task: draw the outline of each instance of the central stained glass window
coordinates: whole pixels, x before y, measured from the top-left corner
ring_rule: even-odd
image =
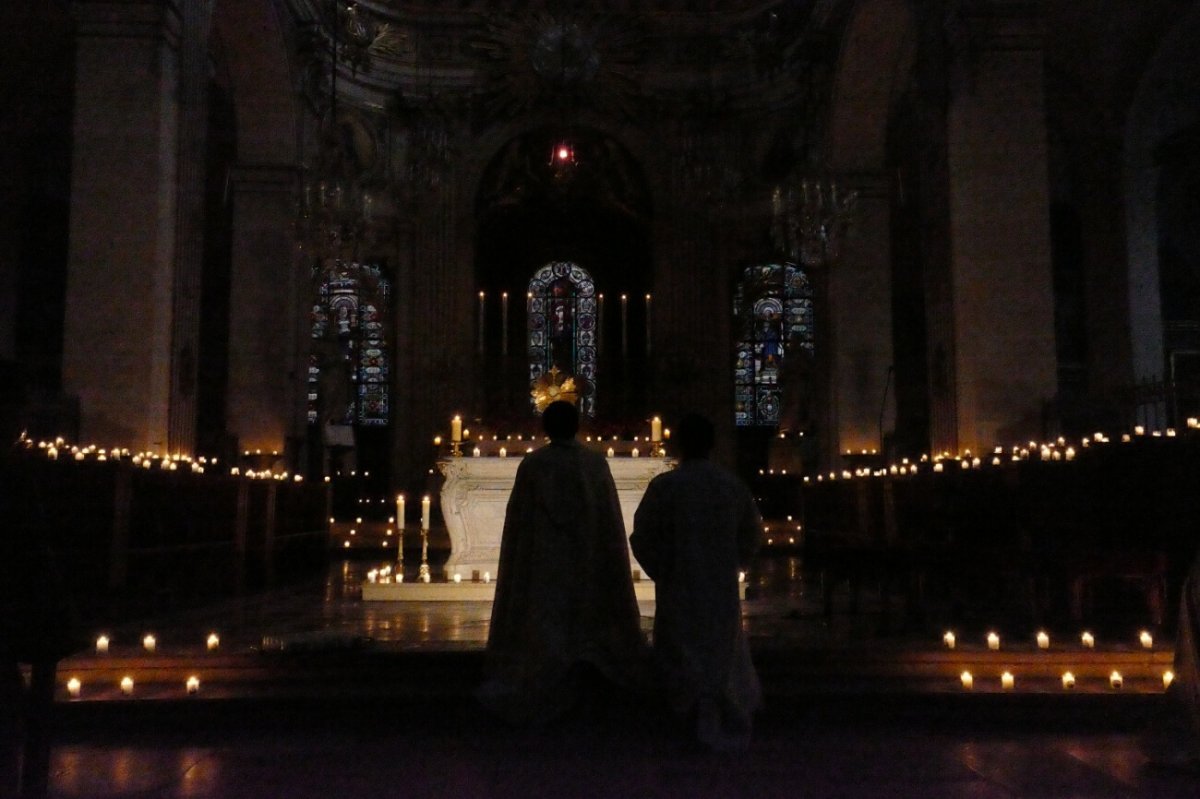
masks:
[[[597,302],[594,282],[590,274],[578,264],[565,261],[554,261],[540,268],[530,282],[527,295],[529,379],[531,387],[554,367],[564,380],[569,377],[575,380],[580,414],[595,417],[597,363]]]

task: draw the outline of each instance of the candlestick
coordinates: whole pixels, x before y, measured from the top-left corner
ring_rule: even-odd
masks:
[[[429,495],[425,495],[422,499],[422,512],[421,523],[422,529],[426,531],[430,529],[431,511],[431,499]]]
[[[431,574],[428,562],[428,527],[421,530],[422,541],[421,556],[421,562],[419,568],[418,577],[421,582],[428,583],[431,581]]]
[[[501,337],[502,355],[508,355],[508,292],[504,291],[501,295]]]

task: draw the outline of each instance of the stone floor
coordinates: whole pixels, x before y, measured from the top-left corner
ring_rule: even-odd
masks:
[[[793,682],[767,680],[767,701],[750,751],[733,757],[698,753],[654,710],[635,702],[594,703],[566,723],[540,730],[512,730],[482,714],[469,695],[491,608],[477,603],[363,603],[357,593],[364,573],[378,562],[358,558],[334,562],[324,579],[200,610],[149,618],[96,631],[112,636],[111,658],[150,661],[140,649],[142,634],[155,633],[161,658],[203,658],[205,636],[218,631],[222,656],[260,662],[264,638],[314,647],[369,641],[373,667],[342,666],[328,683],[297,694],[277,693],[258,675],[186,698],[177,686],[123,700],[116,688],[85,685],[83,700],[70,701],[60,692],[50,766],[49,797],[341,797],[376,796],[551,797],[624,796],[705,797],[1199,797],[1200,774],[1151,767],[1138,749],[1139,734],[1154,717],[1158,698],[1153,690],[1114,693],[1102,687],[1065,696],[1047,689],[1018,696],[985,689],[966,696],[947,678],[933,688],[880,690],[880,677],[848,679],[838,661],[814,666]],[[883,626],[878,597],[867,595],[859,613],[847,613],[848,597],[838,594],[838,612],[826,618],[814,584],[795,558],[776,557],[758,564],[744,615],[757,657],[768,665],[821,659],[831,651],[884,652],[879,661],[903,665],[944,656],[939,623]],[[960,625],[963,657],[985,657],[983,621]],[[1133,631],[1097,656],[1102,674],[1106,658],[1137,656]],[[1006,647],[1033,653],[1032,631],[1005,630]],[[1051,630],[1061,657],[1074,658],[1073,630]],[[64,681],[72,668],[98,668],[93,653],[80,653],[59,670]],[[396,689],[356,690],[356,683],[387,683],[395,674]],[[643,605],[643,624],[649,629],[654,606]],[[435,657],[417,672],[405,666],[423,658]],[[1158,644],[1157,662],[1169,662],[1169,650]]]

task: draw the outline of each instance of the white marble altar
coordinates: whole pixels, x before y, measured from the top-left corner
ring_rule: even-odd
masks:
[[[439,460],[438,466],[445,479],[441,493],[441,510],[451,544],[451,552],[446,565],[447,577],[459,572],[468,581],[474,572],[489,572],[497,578],[500,544],[507,504],[521,455],[478,457],[467,456]],[[633,516],[649,482],[656,475],[674,467],[675,461],[670,458],[624,455],[607,458],[615,482],[627,534],[632,532]],[[642,569],[630,553],[631,567],[637,573]]]

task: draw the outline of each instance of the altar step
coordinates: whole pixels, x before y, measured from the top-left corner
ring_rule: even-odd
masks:
[[[74,656],[59,663],[58,701],[70,704],[224,700],[264,701],[329,697],[374,701],[452,701],[470,696],[482,672],[483,654],[476,644],[458,649],[384,646],[362,639],[325,640],[309,637],[289,646],[287,641],[268,642],[275,650],[210,653],[202,650],[149,653],[135,651]],[[1005,696],[1015,701],[1082,702],[1129,702],[1131,697],[1153,698],[1163,693],[1163,673],[1171,668],[1171,651],[1106,650],[1082,652],[927,651],[878,647],[851,649],[776,649],[762,646],[754,655],[768,701],[805,702],[836,696],[918,697],[961,696],[963,702],[996,702]],[[79,698],[68,697],[67,682],[73,678],[80,682]],[[1074,688],[1063,689],[1062,674],[1069,671],[1075,676]],[[190,696],[185,685],[192,676],[199,680],[199,690]],[[970,671],[974,684],[970,690],[963,689],[961,674]],[[1003,672],[1014,675],[1011,690],[1000,686]],[[123,693],[120,682],[127,677],[134,681],[131,693]],[[1121,674],[1121,687],[1112,687],[1112,672]]]

